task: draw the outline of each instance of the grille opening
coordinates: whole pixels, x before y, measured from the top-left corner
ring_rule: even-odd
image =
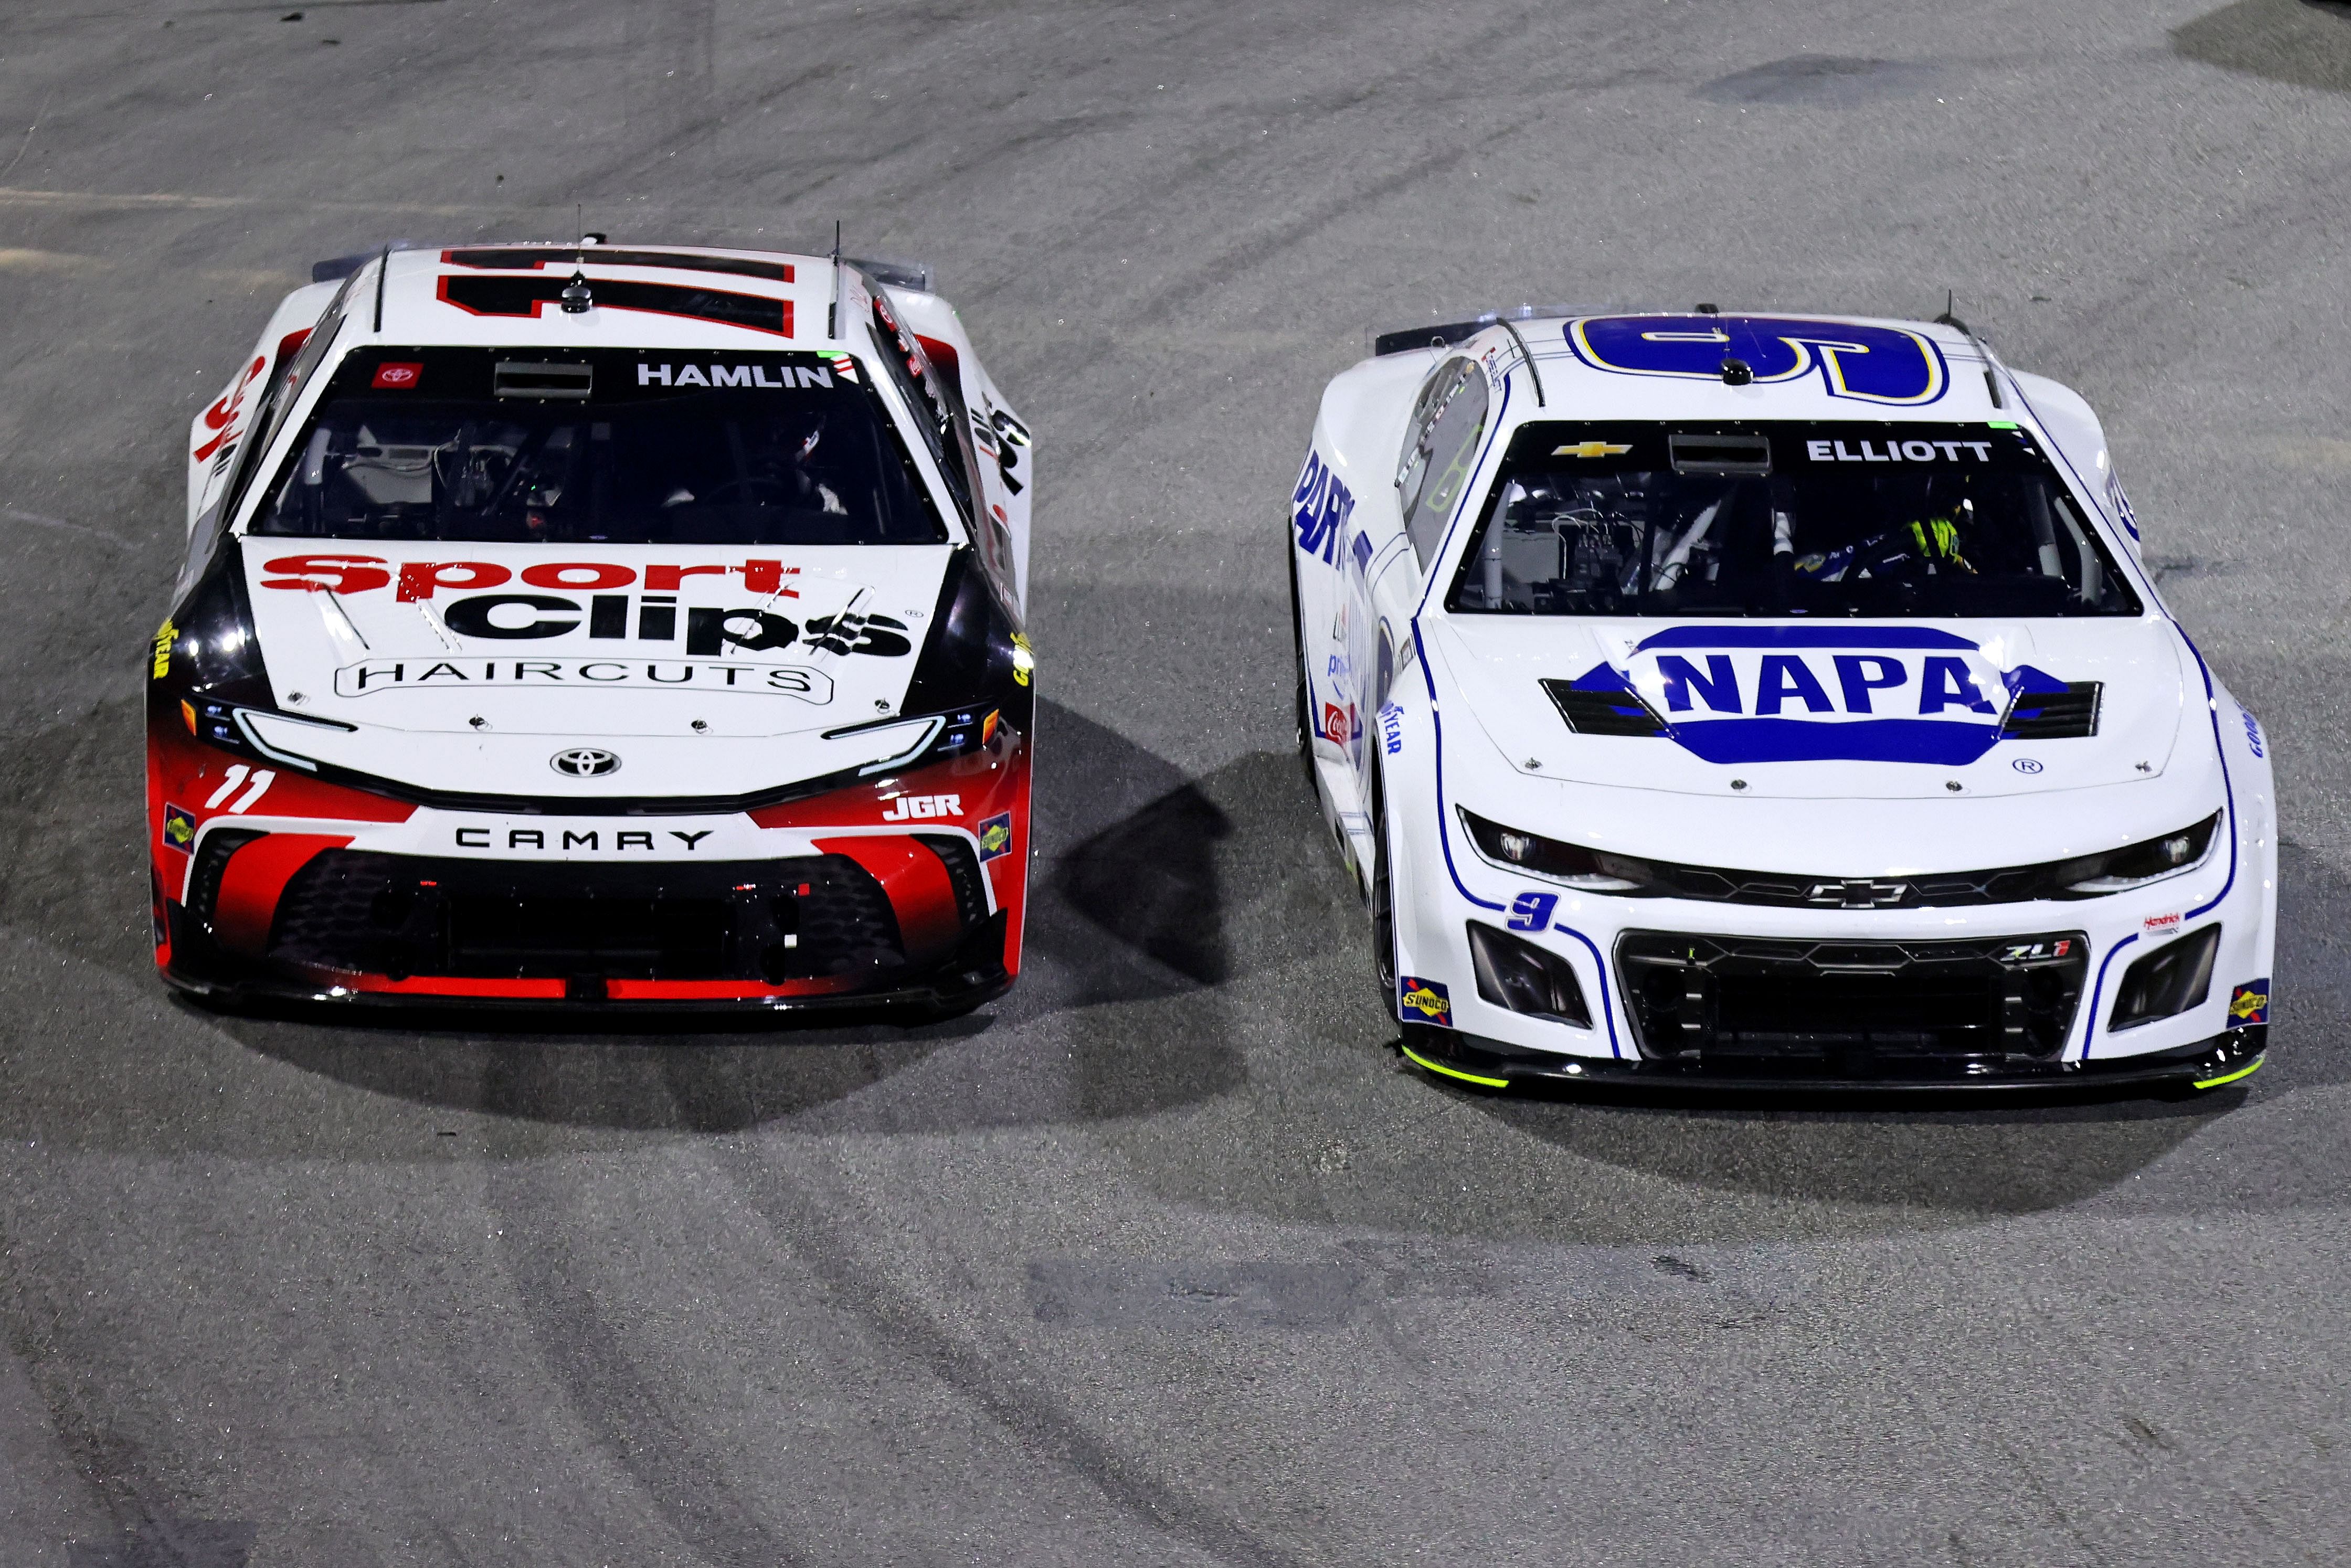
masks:
[[[2051,1061],[2062,1051],[2078,1006],[2087,968],[2088,945],[2079,933],[1972,941],[1819,943],[1634,931],[1620,940],[1617,961],[1644,1056],[1695,1065],[1865,1076],[1912,1071],[1965,1071],[1969,1061]]]
[[[894,913],[878,880],[846,856],[828,855],[774,862],[643,865],[460,862],[331,850],[312,859],[289,883],[278,906],[268,956],[308,968],[384,975],[560,979],[578,996],[587,979],[744,979],[768,983],[872,973],[904,965],[905,956]]]
[[[729,925],[725,905],[708,899],[664,899],[462,896],[448,900],[448,947],[455,973],[492,977],[569,977],[587,974],[611,977],[696,979],[724,977]]]

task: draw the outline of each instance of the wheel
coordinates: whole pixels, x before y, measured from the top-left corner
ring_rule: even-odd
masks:
[[[1305,673],[1305,656],[1303,644],[1301,600],[1298,575],[1297,552],[1285,547],[1289,559],[1289,580],[1292,612],[1295,742],[1309,785],[1314,784],[1313,726],[1310,694]]]
[[[1395,925],[1387,835],[1384,823],[1383,771],[1374,766],[1372,776],[1371,828],[1374,844],[1369,898],[1374,962],[1383,990],[1384,1004],[1392,1012],[1395,1006],[1397,970],[1395,956]]]

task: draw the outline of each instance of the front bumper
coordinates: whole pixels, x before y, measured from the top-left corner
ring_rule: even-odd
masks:
[[[1579,893],[1482,862],[1464,844],[1403,839],[1396,859],[1397,966],[1412,982],[1396,998],[1404,1025],[1438,1027],[1430,1063],[1507,1082],[1545,1078],[1775,1087],[1958,1088],[2130,1082],[2196,1083],[2247,1065],[2240,1042],[2265,1030],[2275,923],[2273,846],[2233,820],[2234,849],[2222,844],[2199,872],[2105,898],[1936,908],[1823,910]],[[1554,969],[1573,970],[1583,1007],[1520,1012],[1483,992],[1468,935],[1473,923],[1539,950]],[[2219,931],[2204,998],[2151,1021],[2136,1021],[2118,1007],[2137,963]]]
[[[1003,727],[982,749],[788,803],[688,816],[632,809],[587,816],[572,802],[540,814],[509,805],[490,811],[423,805],[347,783],[282,774],[257,794],[226,776],[235,758],[150,730],[155,956],[166,984],[221,1005],[279,1002],[501,1011],[880,1014],[935,1016],[967,1010],[1005,992],[1018,977],[1026,896],[1029,761],[1026,739]]]

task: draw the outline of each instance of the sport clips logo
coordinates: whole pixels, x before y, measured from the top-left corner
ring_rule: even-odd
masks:
[[[346,696],[434,685],[581,683],[592,685],[701,685],[742,691],[768,691],[819,703],[831,701],[833,683],[821,671],[801,664],[724,665],[645,664],[629,656],[657,653],[687,660],[735,660],[745,654],[905,656],[914,648],[910,628],[897,617],[847,609],[797,620],[785,601],[800,599],[799,570],[775,559],[749,559],[734,564],[648,565],[642,569],[610,561],[539,561],[520,568],[486,560],[395,561],[366,555],[311,554],[270,559],[261,568],[261,589],[361,597],[386,593],[397,603],[420,605],[456,637],[496,643],[545,643],[550,640],[614,644],[590,661],[386,658],[347,665],[336,673],[337,691]],[[717,579],[695,586],[706,594],[722,584],[762,600],[757,604],[682,604],[690,579]]]

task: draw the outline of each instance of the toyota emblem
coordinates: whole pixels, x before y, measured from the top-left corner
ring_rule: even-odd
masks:
[[[551,767],[559,773],[570,777],[586,779],[607,776],[618,771],[622,762],[616,755],[607,750],[590,747],[575,747],[558,752],[550,760]]]

